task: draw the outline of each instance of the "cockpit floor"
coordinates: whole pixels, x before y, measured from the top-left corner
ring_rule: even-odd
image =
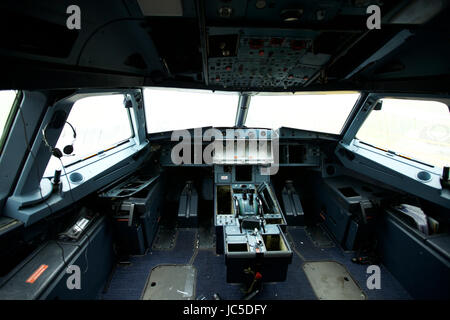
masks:
[[[231,284],[226,282],[226,267],[223,255],[217,255],[214,248],[199,246],[198,240],[204,230],[190,229],[176,229],[176,243],[172,249],[158,250],[153,247],[146,255],[130,257],[130,265],[117,265],[105,293],[100,294],[99,299],[118,300],[137,300],[141,298],[148,278],[153,268],[159,265],[191,265],[195,267],[197,272],[197,281],[195,287],[195,298],[204,297],[211,300],[216,292],[222,299],[229,300],[242,299],[244,295],[240,284]],[[287,231],[288,239],[294,251],[293,260],[289,267],[286,281],[274,283],[264,283],[262,291],[253,299],[261,299],[274,300],[278,299],[293,300],[301,299],[312,300],[318,299],[304,271],[304,263],[318,261],[335,261],[344,266],[369,300],[412,299],[408,293],[383,265],[380,266],[381,272],[381,289],[367,289],[366,282],[369,276],[366,265],[361,265],[350,262],[355,253],[343,251],[338,245],[331,247],[317,247],[310,238],[305,227],[288,227]]]

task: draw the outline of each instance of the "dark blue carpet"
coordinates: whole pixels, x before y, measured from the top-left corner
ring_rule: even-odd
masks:
[[[158,265],[165,264],[188,264],[194,252],[194,245],[196,233],[195,229],[179,229],[178,232],[175,247],[170,250],[153,250],[143,256],[134,256],[130,258],[131,265],[126,266],[118,265],[115,270],[109,285],[107,292],[101,295],[101,299],[116,300],[136,300],[140,298],[148,277],[152,269]]]
[[[222,299],[229,300],[234,300],[241,299],[243,295],[240,284],[232,284],[226,283],[226,267],[223,255],[216,255],[214,250],[199,250],[198,254],[193,264],[197,269],[198,273],[197,288],[196,292],[198,296],[202,295],[209,299],[212,298],[214,293],[218,293]],[[269,300],[276,299],[315,299],[315,296],[304,273],[301,268],[302,260],[295,255],[289,269],[286,282],[270,283],[265,283],[262,292],[254,299],[265,299]],[[295,271],[300,269],[300,272]]]
[[[293,241],[293,245],[306,261],[335,261],[344,265],[362,290],[363,290],[368,299],[382,299],[386,300],[411,299],[411,297],[408,293],[383,265],[380,265],[381,277],[381,289],[375,289],[371,290],[367,289],[366,282],[370,274],[367,274],[367,265],[361,265],[353,263],[350,259],[354,257],[354,252],[345,252],[338,246],[327,248],[319,248],[314,245],[308,236],[304,227],[288,227],[289,238]],[[291,267],[289,272],[292,272]]]
[[[223,300],[242,299],[241,285],[235,284],[226,283],[226,267],[223,255],[216,255],[214,249],[194,251],[194,246],[196,233],[196,229],[179,229],[175,247],[171,250],[154,250],[143,256],[131,257],[131,266],[117,266],[109,286],[107,293],[101,295],[101,299],[139,299],[145,286],[149,274],[154,267],[161,264],[188,264],[193,257],[193,264],[197,270],[196,297],[203,296],[211,300],[214,293],[218,293]],[[292,264],[290,264],[286,281],[275,283],[265,283],[262,292],[254,299],[282,299],[286,300],[309,299],[317,299],[303,270],[303,262],[308,261],[335,261],[344,265],[366,295],[368,299],[412,299],[387,269],[381,266],[381,290],[367,290],[366,281],[369,276],[366,272],[367,266],[354,264],[351,260],[353,253],[345,252],[338,246],[330,248],[316,248],[309,238],[304,227],[288,227],[288,238],[292,245],[301,256],[294,252]]]

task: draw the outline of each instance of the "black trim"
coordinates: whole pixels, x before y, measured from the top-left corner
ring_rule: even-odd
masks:
[[[114,149],[129,142],[134,137],[131,137],[127,139],[122,141],[115,145],[109,148],[104,149],[96,153],[86,157],[82,159],[80,159],[74,162],[64,166],[64,168],[67,168],[74,165],[89,159],[94,157],[95,156],[102,154],[107,151]]]
[[[395,155],[400,157],[417,163],[433,168],[435,168],[435,166],[410,158],[396,153],[396,152],[389,150],[383,149],[379,147],[367,143],[355,138],[359,142],[363,144],[374,148],[381,151]]]
[[[23,92],[19,90],[17,92],[6,121],[4,126],[2,130],[2,133],[0,137],[0,155],[2,154],[5,143],[10,133],[12,125],[19,109],[19,105],[22,103],[23,97]],[[1,90],[4,91],[10,91],[8,90]]]

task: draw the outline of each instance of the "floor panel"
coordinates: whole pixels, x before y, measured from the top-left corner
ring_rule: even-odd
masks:
[[[317,262],[308,262],[304,263],[303,268],[312,287],[317,297],[321,300],[365,300],[366,296],[353,279],[344,266],[334,261],[321,261]]]
[[[196,269],[191,265],[160,265],[152,269],[143,293],[142,300],[191,300],[195,299]]]
[[[101,295],[100,299],[138,299],[142,297],[146,282],[152,269],[159,265],[192,265],[197,269],[196,294],[196,298],[212,299],[216,292],[222,299],[241,299],[244,295],[241,286],[237,284],[230,284],[226,282],[226,267],[223,255],[216,255],[215,249],[204,246],[199,247],[199,233],[197,229],[178,229],[176,238],[172,248],[157,249],[153,247],[145,256],[135,256],[130,258],[131,265],[126,266],[118,265],[115,270],[106,293]],[[287,227],[287,237],[294,251],[293,260],[289,267],[286,281],[275,283],[264,283],[262,292],[257,295],[254,299],[283,299],[287,300],[306,299],[318,299],[304,271],[304,262],[329,261],[334,261],[344,266],[359,287],[364,293],[368,299],[412,299],[409,295],[384,266],[380,266],[381,274],[381,289],[368,290],[366,286],[367,278],[371,275],[366,272],[368,266],[355,264],[351,260],[354,254],[350,252],[345,252],[337,245],[330,247],[320,247],[321,243],[314,243],[304,227]]]

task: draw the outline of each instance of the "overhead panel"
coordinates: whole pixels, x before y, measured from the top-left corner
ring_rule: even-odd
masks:
[[[242,88],[261,87],[270,87],[287,88],[301,85],[310,79],[331,56],[319,53],[313,55],[312,50],[313,40],[318,36],[318,32],[312,31],[284,30],[263,30],[209,27],[208,31],[208,71],[210,83],[225,87],[238,87]]]

